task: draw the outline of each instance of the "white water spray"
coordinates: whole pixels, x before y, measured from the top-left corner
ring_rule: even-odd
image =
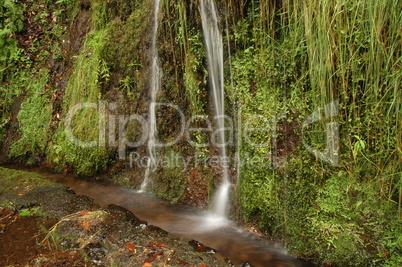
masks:
[[[152,41],[151,48],[151,55],[152,59],[151,66],[151,72],[150,95],[150,103],[148,115],[148,127],[149,133],[147,147],[149,159],[148,165],[145,174],[144,179],[141,185],[141,191],[146,191],[148,185],[150,180],[150,176],[152,172],[156,170],[156,152],[155,145],[157,133],[156,117],[155,106],[157,95],[160,89],[160,78],[161,72],[158,61],[157,40],[158,25],[159,7],[160,0],[155,0],[154,7],[154,21]]]
[[[217,126],[219,130],[218,141],[218,146],[220,149],[221,158],[227,158],[224,128],[224,117],[225,113],[224,108],[224,87],[223,52],[223,47],[222,36],[219,30],[218,23],[218,18],[217,11],[215,7],[214,0],[200,0],[200,10],[202,22],[202,26],[204,35],[208,65],[209,79],[213,94],[215,114],[217,118]],[[215,196],[212,210],[214,214],[212,215],[221,218],[226,218],[228,202],[228,197],[230,186],[228,166],[225,164],[226,160],[221,160],[222,164],[221,167],[223,171],[223,179],[222,183],[217,191]]]

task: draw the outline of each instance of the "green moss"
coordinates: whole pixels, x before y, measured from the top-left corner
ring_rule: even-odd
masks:
[[[183,161],[183,155],[179,152],[172,149],[167,149],[167,150],[159,154],[158,157],[159,162],[158,169],[152,177],[152,192],[157,196],[163,199],[169,200],[173,202],[178,202],[183,196],[186,190],[187,184],[187,173],[183,171],[185,167],[185,163]]]
[[[33,185],[37,186],[48,185],[52,183],[43,178],[40,174],[32,172],[33,173],[28,173],[24,171],[17,170],[0,167],[0,182],[1,190],[8,190],[18,188],[23,189],[27,186],[31,186]]]

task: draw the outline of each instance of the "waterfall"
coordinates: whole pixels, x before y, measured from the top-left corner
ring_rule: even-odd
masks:
[[[158,24],[159,6],[160,0],[155,0],[154,6],[153,19],[153,31],[151,49],[151,70],[150,93],[150,103],[148,115],[148,129],[149,133],[147,147],[148,154],[149,158],[147,167],[145,173],[144,179],[141,185],[141,191],[146,191],[148,185],[150,180],[150,176],[152,172],[156,170],[156,152],[155,145],[157,133],[156,117],[155,106],[157,95],[160,88],[160,78],[161,72],[158,61],[157,40]]]
[[[223,60],[223,47],[222,36],[219,30],[218,23],[218,18],[217,11],[215,7],[214,0],[200,0],[200,10],[208,64],[209,80],[213,94],[213,98],[216,120],[217,118],[217,127],[219,130],[217,147],[220,149],[220,155],[223,159],[227,157],[224,128],[224,117],[225,113],[224,108],[224,83]],[[212,210],[215,216],[219,218],[225,218],[228,204],[228,197],[230,186],[228,166],[224,164],[220,164],[223,172],[223,180],[215,195]],[[221,163],[227,161],[221,159]]]

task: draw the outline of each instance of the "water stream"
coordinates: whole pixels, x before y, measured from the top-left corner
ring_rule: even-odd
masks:
[[[45,178],[71,188],[79,195],[85,195],[94,199],[94,202],[102,206],[113,204],[123,207],[132,212],[140,219],[146,221],[150,225],[157,226],[175,236],[184,238],[190,240],[196,240],[204,245],[212,248],[231,260],[232,263],[237,264],[248,263],[255,267],[291,267],[312,266],[286,254],[285,249],[264,237],[258,236],[244,230],[232,222],[226,220],[216,221],[212,224],[204,218],[209,217],[211,212],[194,207],[181,205],[175,205],[159,199],[146,192],[141,192],[109,185],[85,181],[77,179],[72,176],[54,173],[50,170],[41,168],[34,168],[27,171],[34,171],[41,174]],[[4,166],[4,167],[27,170],[26,168],[18,166]]]
[[[218,24],[219,21],[216,8],[213,0],[200,0],[200,10],[205,44],[208,64],[208,70],[210,86],[213,93],[213,101],[217,125],[219,132],[217,140],[213,140],[213,144],[220,149],[221,165],[223,178],[221,184],[216,193],[213,204],[213,216],[220,220],[224,219],[228,210],[228,197],[230,189],[229,170],[225,160],[227,156],[225,136],[224,127],[225,129],[224,120],[225,113],[224,88],[223,50],[222,34],[219,29]]]
[[[150,177],[152,173],[156,168],[156,152],[155,145],[157,133],[156,116],[156,103],[157,95],[160,89],[160,80],[161,70],[159,66],[159,61],[158,57],[157,44],[158,20],[160,5],[159,6],[160,0],[155,0],[154,4],[153,19],[153,31],[151,49],[151,68],[150,99],[150,103],[148,115],[148,127],[149,133],[147,146],[148,154],[149,158],[148,165],[145,171],[144,179],[141,185],[141,191],[146,191],[150,181]]]

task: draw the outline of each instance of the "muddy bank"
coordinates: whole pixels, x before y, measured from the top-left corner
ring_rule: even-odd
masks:
[[[49,242],[41,243],[46,237],[45,231],[40,229],[47,229],[50,225],[55,223],[55,219],[44,220],[37,216],[25,216],[19,212],[8,208],[0,207],[0,266],[88,266],[81,254],[57,250],[55,245]]]
[[[159,228],[151,226],[140,220],[131,212],[115,205],[104,207],[94,204],[91,198],[77,195],[71,189],[44,179],[40,174],[9,169],[0,167],[0,205],[1,209],[0,220],[1,229],[0,234],[0,253],[3,259],[0,265],[25,266],[161,266],[233,266],[220,255],[196,242],[174,237]],[[30,241],[29,245],[21,240]]]

